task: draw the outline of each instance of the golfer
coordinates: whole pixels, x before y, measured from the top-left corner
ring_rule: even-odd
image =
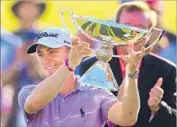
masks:
[[[128,62],[126,66],[126,73],[124,93],[120,102],[112,93],[106,90],[100,88],[85,86],[78,83],[76,77],[75,79],[74,71],[84,57],[89,57],[93,55],[88,43],[80,41],[79,38],[74,37],[71,39],[70,35],[62,28],[55,27],[51,27],[43,30],[39,35],[35,44],[34,44],[28,48],[27,53],[30,54],[37,55],[40,64],[46,72],[47,77],[43,81],[38,84],[26,86],[20,91],[18,97],[18,101],[23,112],[28,127],[103,127],[107,123],[110,125],[131,126],[135,124],[137,120],[138,114],[140,107],[140,102],[138,90],[137,85],[137,75],[138,71],[136,69],[140,59],[146,54],[146,50],[143,47],[140,54],[136,54],[130,47],[129,51],[129,56],[124,59]]]

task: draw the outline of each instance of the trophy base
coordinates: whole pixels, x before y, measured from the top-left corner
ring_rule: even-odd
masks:
[[[98,61],[95,63],[86,71],[86,73],[82,74],[84,75],[80,77],[78,81],[79,82],[84,85],[89,86],[93,86],[98,88],[102,88],[110,91],[117,91],[119,87],[118,86],[117,82],[113,74],[109,64],[104,62]]]

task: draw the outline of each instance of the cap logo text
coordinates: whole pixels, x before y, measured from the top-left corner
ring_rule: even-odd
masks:
[[[59,35],[60,34],[51,33],[43,32],[39,34],[38,39],[45,37],[53,37],[57,38]]]

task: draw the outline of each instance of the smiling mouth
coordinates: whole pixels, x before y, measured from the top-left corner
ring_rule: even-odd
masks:
[[[44,68],[47,70],[51,70],[57,66],[55,65],[51,65]]]

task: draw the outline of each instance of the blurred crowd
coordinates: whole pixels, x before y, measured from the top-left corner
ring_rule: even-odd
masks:
[[[35,56],[30,56],[25,53],[28,46],[34,43],[40,29],[36,26],[36,22],[40,17],[40,16],[44,14],[47,6],[44,2],[28,1],[17,1],[11,8],[13,14],[17,17],[20,24],[20,29],[17,31],[9,32],[2,27],[1,28],[1,87],[1,126],[16,127],[25,126],[25,122],[17,102],[17,95],[21,88],[28,85],[36,84],[45,78],[43,71],[40,67]],[[145,0],[151,9],[157,13],[158,18],[156,27],[165,30],[165,32],[161,40],[158,44],[153,51],[154,53],[163,57],[176,64],[176,35],[172,33],[164,28],[161,21],[161,17],[163,14],[163,3],[159,0]],[[83,40],[89,42],[92,48],[96,48],[96,45],[88,38],[80,33],[77,35]],[[126,2],[133,1],[131,0],[119,0],[119,4]]]

